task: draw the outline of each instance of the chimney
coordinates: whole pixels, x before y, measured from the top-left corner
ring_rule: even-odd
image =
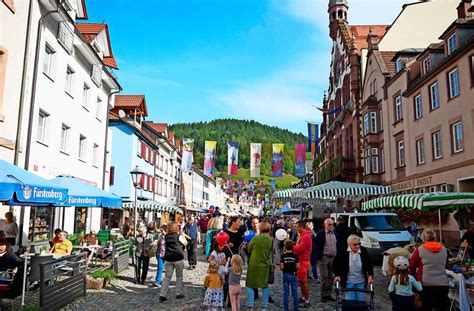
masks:
[[[378,50],[378,38],[377,36],[373,34],[372,30],[370,27],[369,32],[367,38],[369,52],[371,50]]]
[[[468,18],[472,17],[472,11],[471,7],[472,3],[471,4],[472,0],[465,0],[461,1],[457,8],[458,16],[460,19]]]

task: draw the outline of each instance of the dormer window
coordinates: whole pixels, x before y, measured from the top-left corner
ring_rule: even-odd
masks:
[[[456,33],[452,34],[447,40],[448,44],[448,55],[450,55],[456,50],[458,46],[457,45],[457,40]]]
[[[422,62],[423,71],[423,75],[425,75],[429,73],[431,69],[431,63],[430,56],[426,57]]]
[[[401,58],[397,58],[396,63],[396,71],[397,73],[403,69],[403,66]]]

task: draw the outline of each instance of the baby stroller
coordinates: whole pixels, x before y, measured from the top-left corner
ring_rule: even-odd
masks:
[[[375,311],[374,300],[374,293],[373,284],[369,284],[368,289],[345,288],[341,288],[339,280],[336,283],[336,311]],[[369,301],[362,301],[346,300],[341,298],[340,295],[346,292],[361,292],[370,295]]]

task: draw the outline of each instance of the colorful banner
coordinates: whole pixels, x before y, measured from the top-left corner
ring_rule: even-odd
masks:
[[[252,178],[256,178],[260,177],[261,156],[261,148],[262,144],[260,143],[251,143],[250,148],[250,177]]]
[[[205,145],[204,166],[204,174],[209,177],[214,177],[215,173],[216,153],[216,148],[217,142],[215,141],[205,141]]]
[[[273,177],[282,177],[283,175],[283,156],[284,144],[274,144],[272,145],[273,149],[273,156],[272,171]]]
[[[238,153],[239,143],[237,142],[230,142],[226,145],[228,145],[228,175],[237,175],[238,173]]]
[[[295,176],[301,178],[305,176],[306,166],[306,147],[304,143],[302,144],[295,144]]]
[[[308,136],[307,151],[312,153],[314,154],[319,153],[318,147],[319,135],[319,128],[318,124],[310,123],[308,123]]]
[[[193,160],[193,155],[194,139],[187,138],[183,138],[183,152],[182,159],[181,170],[183,173],[188,171],[191,170],[194,159]]]

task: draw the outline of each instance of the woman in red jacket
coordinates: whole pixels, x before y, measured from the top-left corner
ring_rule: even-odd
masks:
[[[297,230],[300,236],[296,244],[293,248],[293,252],[298,256],[299,262],[299,268],[297,272],[297,279],[301,289],[302,297],[304,301],[303,307],[310,307],[309,295],[308,276],[309,269],[311,265],[310,261],[312,249],[312,233],[308,230],[306,230],[306,221],[301,220],[297,222]]]

